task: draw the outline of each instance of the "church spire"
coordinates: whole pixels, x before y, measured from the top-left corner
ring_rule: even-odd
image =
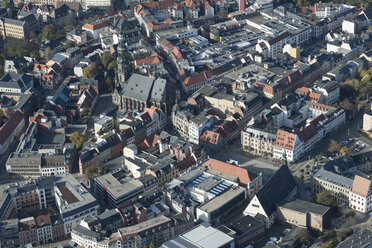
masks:
[[[288,166],[287,158],[286,151],[284,148],[282,159],[282,165]]]

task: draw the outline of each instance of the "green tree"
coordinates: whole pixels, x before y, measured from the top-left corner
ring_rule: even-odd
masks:
[[[52,24],[48,24],[50,25],[47,25],[43,28],[42,33],[42,39],[45,40],[54,40],[56,37],[56,29],[54,25]]]
[[[93,78],[98,72],[98,68],[95,62],[94,62],[92,63],[88,66],[89,67],[84,68],[83,73],[83,77],[86,78]]]
[[[29,56],[34,58],[39,59],[39,50],[40,46],[39,44],[35,42],[31,42],[28,40],[23,39],[7,38],[4,48],[5,52],[7,58],[11,59],[17,57]]]
[[[339,143],[336,142],[338,141],[332,140],[331,140],[329,144],[327,149],[328,153],[335,153],[340,151],[340,147]]]
[[[11,4],[10,0],[3,0],[1,3],[1,7],[6,8],[12,8],[12,4]]]
[[[336,239],[331,239],[329,240],[324,244],[320,247],[323,248],[332,248],[337,247],[335,246],[339,243],[338,242]]]
[[[337,232],[337,239],[340,243],[341,242],[347,238],[347,237],[353,233],[352,229],[349,227],[342,229],[341,230]]]
[[[78,21],[76,15],[72,13],[71,13],[66,16],[61,18],[59,22],[58,21],[58,26],[63,27],[66,32],[73,30],[76,25],[77,27]]]
[[[77,132],[72,133],[72,135],[70,137],[71,142],[75,144],[77,149],[80,149],[83,145],[85,140],[85,136],[76,131]]]
[[[94,165],[90,165],[92,166],[88,167],[85,173],[85,177],[90,180],[91,179],[95,177],[101,176],[107,174],[109,172],[109,168],[105,165],[100,162]]]
[[[335,206],[337,204],[337,200],[336,199],[331,191],[323,190],[323,191],[316,195],[316,201],[319,205],[320,204],[328,206]]]
[[[76,44],[72,41],[69,41],[65,43],[64,48],[66,50],[70,49],[68,48],[73,48],[75,45]]]

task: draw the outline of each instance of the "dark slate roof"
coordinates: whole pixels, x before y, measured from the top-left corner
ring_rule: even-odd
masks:
[[[268,216],[269,216],[275,211],[278,204],[285,199],[296,186],[296,183],[289,169],[286,165],[282,165],[276,172],[263,186],[256,195],[260,203]]]
[[[78,226],[74,228],[72,232],[78,233],[84,235],[84,236],[92,238],[94,240],[99,238],[100,236],[101,238],[101,234],[90,230],[80,225],[78,225]]]
[[[363,229],[363,230],[356,232],[351,236],[344,241],[340,243],[337,247],[338,248],[349,248],[353,247],[366,248],[371,246],[372,244],[372,231],[371,231],[367,229]]]
[[[0,87],[17,89],[21,89],[22,91],[26,90],[26,88],[30,83],[32,79],[32,77],[26,74],[9,74],[9,73],[5,75],[0,79]]]
[[[146,102],[148,101],[150,94],[154,81],[154,79],[134,73],[128,80],[124,85],[121,94],[124,96]]]
[[[52,102],[56,104],[57,105],[64,106],[69,102],[70,98],[70,96],[71,90],[67,88],[64,84],[62,84],[55,94],[53,98],[52,97]]]
[[[330,207],[306,201],[300,200],[301,199],[296,199],[296,200],[285,204],[280,207],[288,209],[295,211],[303,213],[314,213],[320,215],[324,215],[329,211]]]
[[[333,160],[329,160],[324,166],[324,169],[328,171],[339,173],[341,173],[355,166],[355,164],[353,160],[350,156],[343,156]]]
[[[59,41],[53,40],[48,40],[44,42],[45,43],[41,45],[40,49],[41,51],[45,51],[47,47],[50,47],[51,50],[53,50],[57,48],[58,47],[62,47],[62,45]]]
[[[170,91],[169,85],[166,79],[159,78],[155,80],[151,94],[151,100],[153,100],[157,102],[167,102],[169,99],[170,101],[170,95],[171,89]]]
[[[93,149],[91,150],[89,150],[84,152],[80,155],[80,159],[83,164],[89,161],[95,157],[94,154],[98,154],[97,150]]]

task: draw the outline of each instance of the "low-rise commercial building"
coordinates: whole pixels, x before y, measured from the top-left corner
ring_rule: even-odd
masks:
[[[91,182],[93,188],[95,193],[104,204],[109,208],[115,208],[126,203],[128,203],[136,199],[140,194],[144,192],[144,185],[138,179],[126,180],[124,179],[122,182],[117,179],[111,174],[107,174],[102,176],[94,178]]]
[[[201,223],[203,224],[197,226],[191,230],[165,243],[160,247],[164,248],[183,247],[195,247],[206,248],[210,247],[223,248],[234,248],[235,246],[234,239],[228,235],[224,233],[224,232],[210,226],[206,223]]]
[[[80,221],[81,220],[88,216],[96,216],[97,212],[100,207],[96,199],[70,174],[55,177],[54,191],[56,203],[56,205],[60,212],[63,220],[66,234],[71,233],[72,229],[77,226]]]
[[[265,226],[263,222],[256,218],[247,215],[237,220],[226,226],[223,225],[217,228],[230,236],[234,237],[236,247],[241,248],[256,244],[258,242],[264,238],[265,234]]]

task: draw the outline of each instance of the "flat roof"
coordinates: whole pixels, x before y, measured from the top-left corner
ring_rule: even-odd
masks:
[[[249,215],[248,215],[234,221],[227,225],[226,226],[237,233],[237,235],[240,235],[245,233],[251,230],[257,228],[260,224],[260,226],[264,227],[264,223],[258,219]]]
[[[232,200],[239,195],[245,192],[245,189],[241,187],[235,186],[237,187],[230,188],[229,190],[222,194],[218,196],[217,196],[208,202],[198,208],[205,212],[211,212],[217,209],[218,209],[224,205],[228,202]]]
[[[279,207],[288,209],[299,212],[306,213],[308,212],[320,215],[323,215],[331,208],[326,206],[310,202],[301,200],[299,199],[294,200],[296,201],[289,202]]]
[[[135,234],[154,227],[164,224],[171,221],[170,219],[162,215],[156,217],[145,221],[135,225],[122,228],[121,228],[117,231],[122,235],[128,235]]]
[[[78,200],[74,194],[65,186],[58,186],[58,188],[60,191],[64,200],[66,200],[69,204],[72,203],[77,202]]]
[[[108,174],[95,178],[95,180],[101,185],[114,197],[118,199],[126,195],[143,187],[143,185],[140,181],[135,179],[122,183],[115,178],[112,174]]]
[[[208,168],[208,169],[204,172],[209,173],[216,176],[222,177],[222,178],[232,182],[236,182],[238,181],[238,177],[233,175],[229,174],[223,172]]]
[[[220,247],[231,242],[233,242],[234,239],[228,235],[217,229],[210,226],[205,225],[207,224],[202,224],[187,232],[180,236],[198,247],[206,248],[211,247]]]

